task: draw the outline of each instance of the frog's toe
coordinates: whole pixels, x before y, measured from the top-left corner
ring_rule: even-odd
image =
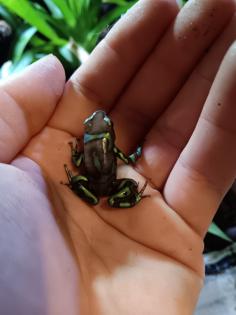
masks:
[[[137,202],[134,203],[134,202],[129,199],[125,200],[127,199],[123,198],[121,199],[112,197],[108,199],[108,203],[110,207],[117,208],[129,208],[134,206]]]

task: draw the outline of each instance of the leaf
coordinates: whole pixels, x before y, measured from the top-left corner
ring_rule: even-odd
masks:
[[[8,77],[10,74],[10,69],[12,65],[12,62],[10,61],[6,61],[5,64],[4,62],[0,68],[0,79],[4,79]]]
[[[9,12],[9,11],[5,9],[5,7],[0,5],[0,16],[14,28],[14,29],[17,28],[17,22],[14,15]]]
[[[121,6],[124,6],[128,4],[128,1],[122,0],[102,0],[103,3],[107,3],[114,4]]]
[[[27,51],[22,57],[19,61],[14,64],[13,65],[11,69],[11,73],[19,72],[25,68],[25,67],[29,65],[35,60],[33,52],[29,51]]]
[[[76,19],[73,13],[68,5],[66,0],[51,0],[50,2],[54,3],[59,9],[63,15],[65,20],[70,27],[75,27],[76,23]],[[49,2],[49,0],[46,1]]]
[[[94,47],[102,31],[108,26],[112,23],[118,20],[122,15],[126,13],[128,9],[129,9],[133,6],[135,2],[134,1],[130,2],[125,6],[119,6],[111,11],[102,18],[100,22],[96,25],[94,29],[88,33],[85,45],[85,48],[89,51],[91,51]]]
[[[184,6],[187,2],[189,0],[178,0],[177,2],[180,6],[180,7]]]
[[[30,27],[21,33],[16,43],[16,44],[13,49],[13,62],[19,61],[22,56],[25,49],[27,45],[33,36],[37,31],[38,30],[34,27]]]
[[[96,26],[92,32],[101,32],[106,26],[120,18],[122,15],[126,13],[128,9],[129,9],[133,6],[135,2],[130,2],[124,6],[120,6],[114,9],[104,16],[102,19]]]
[[[217,226],[213,221],[208,230],[208,232],[219,237],[220,238],[225,240],[229,242],[232,242],[232,240]]]
[[[67,0],[68,2],[68,4],[70,8],[74,13],[75,11],[75,15],[76,17],[80,16],[81,12],[82,5],[81,0]]]
[[[35,36],[31,38],[30,44],[34,47],[39,47],[45,45],[47,45],[48,42],[44,39],[41,38],[36,35]]]
[[[35,57],[33,52],[31,51],[27,51],[18,62],[13,63],[12,61],[8,61],[4,63],[0,69],[0,78],[6,78],[13,73],[19,72],[34,61],[35,61]]]
[[[60,38],[54,30],[46,21],[49,16],[41,11],[40,11],[33,7],[29,1],[25,0],[0,0],[0,3],[4,4],[8,9],[12,11],[33,26],[35,26],[38,30],[40,32],[55,43],[57,45],[63,45],[67,42],[64,39]]]
[[[55,4],[52,0],[44,0],[44,1],[52,15],[54,17],[59,19],[63,17],[63,16],[60,10]]]
[[[67,62],[72,64],[76,62],[74,61],[77,60],[77,64],[79,64],[79,62],[77,58],[75,56],[70,50],[68,47],[68,45],[67,45],[63,47],[61,47],[59,48],[59,52],[60,54]]]
[[[67,0],[69,6],[72,11],[75,12],[75,13],[76,18],[79,14],[80,16],[80,3],[79,5],[80,0]]]

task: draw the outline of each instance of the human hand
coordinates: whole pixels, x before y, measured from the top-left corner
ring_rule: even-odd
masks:
[[[161,1],[141,0],[115,27],[95,50],[89,59],[70,79],[60,100],[64,85],[63,71],[53,56],[32,66],[18,76],[1,84],[1,159],[0,176],[1,227],[0,237],[3,250],[1,270],[8,270],[4,274],[4,292],[0,306],[12,314],[45,314],[93,314],[162,314],[192,314],[203,280],[202,240],[220,201],[235,177],[235,136],[233,99],[235,95],[235,44],[230,48],[220,68],[220,62],[235,37],[235,17],[224,31],[235,10],[234,0],[191,1],[177,17],[174,24],[170,25],[178,11],[174,1]],[[129,153],[145,139],[142,156],[134,169],[129,166],[120,166],[118,174],[138,181],[141,187],[147,177],[150,186],[144,192],[150,196],[131,209],[110,209],[102,198],[98,206],[91,207],[77,197],[66,187],[60,184],[61,180],[66,180],[63,163],[70,164],[70,149],[67,143],[74,137],[83,135],[83,120],[99,107],[105,109],[112,118],[116,131],[118,146]],[[11,304],[6,300],[13,297],[16,302]]]

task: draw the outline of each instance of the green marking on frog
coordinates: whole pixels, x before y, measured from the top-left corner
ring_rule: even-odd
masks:
[[[66,165],[64,166],[69,181],[67,185],[78,196],[90,204],[95,205],[99,202],[99,197],[104,196],[108,196],[108,203],[111,207],[124,208],[132,207],[140,201],[147,184],[147,181],[139,192],[138,189],[138,183],[132,179],[127,178],[121,179],[117,179],[117,158],[121,159],[125,164],[135,163],[140,156],[142,151],[140,146],[133,155],[127,156],[115,146],[115,135],[112,122],[103,110],[99,110],[94,113],[84,121],[85,131],[83,140],[84,144],[84,150],[79,152],[78,142],[78,138],[75,144],[70,143],[72,160],[73,164],[78,168],[83,167],[83,175],[73,175]]]

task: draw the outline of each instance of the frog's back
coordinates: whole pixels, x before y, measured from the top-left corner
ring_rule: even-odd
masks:
[[[92,141],[86,145],[84,149],[85,169],[87,177],[88,177],[91,188],[97,195],[102,196],[109,195],[111,192],[113,183],[116,178],[116,170],[117,166],[116,157],[113,150],[113,146],[109,145],[106,140],[102,139]]]

